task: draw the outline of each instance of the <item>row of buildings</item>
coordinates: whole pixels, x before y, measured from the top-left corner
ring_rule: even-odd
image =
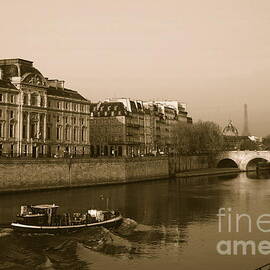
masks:
[[[43,156],[76,156],[80,155],[93,156],[133,156],[169,153],[173,145],[173,134],[174,126],[180,121],[192,124],[192,120],[187,114],[186,105],[177,101],[155,101],[145,102],[133,100],[126,98],[112,99],[96,103],[90,102],[76,91],[65,88],[64,81],[48,79],[42,75],[40,71],[33,66],[33,62],[21,59],[5,59],[0,61],[0,156],[30,156],[34,157]]]

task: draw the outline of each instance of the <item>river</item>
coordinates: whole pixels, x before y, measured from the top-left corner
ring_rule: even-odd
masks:
[[[256,250],[256,254],[252,256],[252,250],[247,248],[247,254],[243,255],[240,248],[237,254],[223,255],[217,251],[217,245],[223,240],[252,240],[258,246],[261,240],[269,240],[269,233],[263,232],[256,226],[256,219],[263,214],[270,214],[270,174],[266,173],[258,175],[253,172],[222,176],[210,176],[141,182],[124,185],[103,186],[84,188],[0,195],[0,269],[91,269],[95,270],[108,269],[112,270],[131,269],[197,269],[253,269],[270,262],[270,257],[262,254]],[[63,212],[84,210],[92,208],[105,208],[108,200],[109,208],[119,209],[125,217],[134,220],[139,224],[131,230],[118,231],[109,231],[100,228],[88,230],[68,235],[55,236],[49,235],[16,235],[8,228],[8,224],[14,219],[21,205],[31,204],[54,203],[60,206]],[[249,233],[249,221],[244,217],[241,221],[238,233],[235,228],[236,221],[235,214],[245,214],[250,216],[252,231]],[[220,217],[221,228],[219,233],[219,220],[217,213],[221,207],[225,216]],[[231,214],[231,232],[229,232],[229,226],[228,218]],[[227,250],[228,246],[222,246],[222,251]]]

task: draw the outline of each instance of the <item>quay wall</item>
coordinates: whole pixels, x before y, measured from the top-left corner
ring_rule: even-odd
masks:
[[[0,159],[0,192],[4,192],[28,190],[35,190],[57,188],[65,188],[79,186],[87,186],[105,184],[114,184],[155,179],[165,179],[176,174],[178,172],[197,169],[207,168],[207,157],[185,156],[187,157],[151,157],[129,158],[100,158],[78,159],[34,159],[30,160],[18,159]]]

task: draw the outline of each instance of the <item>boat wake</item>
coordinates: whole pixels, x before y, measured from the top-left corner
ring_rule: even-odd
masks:
[[[9,228],[1,228],[0,231],[0,238],[3,237],[5,237],[11,235],[11,232],[12,234],[13,230]]]
[[[139,256],[142,252],[140,242],[141,239],[148,239],[153,230],[151,227],[139,224],[134,220],[126,218],[118,228],[111,230],[101,227],[91,228],[73,233],[53,236],[44,234],[15,234],[11,228],[0,228],[0,247],[2,246],[0,253],[0,261],[5,261],[5,267],[10,267],[15,270],[17,266],[21,269],[38,269],[42,270],[65,269],[88,269],[100,259],[101,264],[105,257],[107,261],[114,261],[124,257],[130,259],[135,256]]]

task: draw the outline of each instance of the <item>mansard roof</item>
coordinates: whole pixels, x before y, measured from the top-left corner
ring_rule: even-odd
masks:
[[[123,115],[127,113],[127,112],[123,103],[121,102],[101,102],[97,103],[91,103],[90,106],[90,112],[94,113],[93,114],[93,116],[111,116],[111,112],[115,112],[115,115],[119,115],[119,111],[121,115]],[[109,113],[110,114],[105,114],[105,112]]]
[[[48,87],[50,88],[47,88],[47,94],[50,95],[58,97],[63,97],[67,98],[80,100],[85,101],[87,101],[87,99],[85,98],[76,91],[65,88],[64,89],[52,87]]]
[[[6,80],[1,80],[0,78],[0,88],[15,89],[17,90],[17,88],[10,82]]]

